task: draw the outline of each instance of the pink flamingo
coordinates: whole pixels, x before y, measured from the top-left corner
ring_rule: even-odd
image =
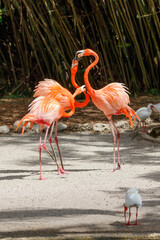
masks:
[[[17,127],[17,130],[20,125],[21,125],[24,120],[25,122],[22,129],[22,134],[23,134],[25,127],[28,123],[29,122],[33,123],[34,122],[40,125],[41,132],[40,134],[39,149],[40,169],[40,180],[44,180],[44,178],[42,178],[41,163],[41,144],[42,134],[44,126],[47,126],[46,132],[43,144],[42,146],[44,149],[51,157],[55,162],[57,166],[58,171],[59,175],[65,173],[64,169],[63,169],[58,165],[57,161],[48,150],[45,145],[48,133],[48,131],[52,123],[59,120],[62,117],[69,117],[73,115],[75,111],[74,98],[75,97],[82,92],[86,90],[85,86],[80,87],[82,88],[77,88],[74,94],[73,95],[69,94],[68,95],[70,102],[71,108],[70,112],[66,113],[63,108],[61,104],[56,100],[50,97],[40,96],[33,100],[29,106],[29,113],[24,116],[20,121]]]
[[[84,49],[86,50],[81,50],[76,52],[75,58],[78,62],[82,56],[89,56],[91,55],[95,57],[95,59],[93,63],[89,65],[85,71],[84,76],[84,82],[93,102],[100,110],[104,112],[109,121],[113,137],[113,150],[114,166],[113,171],[114,171],[121,168],[120,161],[119,150],[119,146],[120,134],[113,121],[112,118],[113,115],[118,115],[123,114],[127,117],[128,117],[133,128],[133,124],[131,116],[132,116],[136,124],[135,116],[138,120],[140,120],[133,109],[128,106],[129,102],[129,98],[127,89],[124,84],[115,82],[110,84],[109,84],[101,89],[97,90],[93,89],[90,84],[88,78],[89,71],[98,63],[99,59],[98,55],[92,50],[90,49]],[[116,169],[115,156],[115,146],[116,142],[115,129],[117,133],[118,142],[117,140],[118,158],[118,165]]]
[[[57,81],[50,79],[45,79],[44,81],[40,81],[38,85],[35,88],[33,97],[37,97],[42,96],[50,97],[58,101],[62,106],[65,111],[71,109],[71,106],[70,97],[73,97],[71,93],[67,89],[60,85]],[[71,72],[71,79],[72,83],[75,88],[80,88],[80,87],[75,81],[75,76],[77,72],[78,68],[78,62],[75,60],[72,61]],[[90,99],[90,95],[87,93],[83,91],[83,92],[85,95],[85,99],[83,102],[79,102],[74,99],[74,104],[76,108],[81,108],[85,106],[89,103]],[[62,168],[64,171],[64,168],[60,151],[60,147],[59,149],[57,134],[58,120],[56,122],[55,131],[55,135],[54,137],[57,148],[59,155],[61,163]],[[52,143],[52,135],[54,127],[54,122],[51,127],[51,129],[50,134],[48,139],[51,146],[51,148],[55,158],[56,158],[55,152]]]

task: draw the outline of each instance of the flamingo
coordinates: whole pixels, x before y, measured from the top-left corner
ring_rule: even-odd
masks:
[[[129,207],[129,216],[128,223],[124,224],[127,225],[132,225],[130,224],[131,212],[131,207],[136,207],[136,220],[134,224],[134,225],[138,225],[137,221],[138,215],[138,208],[142,206],[142,200],[140,194],[138,193],[139,191],[135,188],[131,188],[127,191],[125,199],[125,203],[123,204],[124,208],[124,213],[125,221],[126,223],[126,212],[128,209]]]
[[[99,59],[98,55],[92,50],[90,49],[84,49],[86,50],[81,50],[76,52],[75,58],[78,62],[82,56],[89,56],[91,55],[95,57],[95,59],[93,63],[89,65],[85,71],[84,76],[84,82],[86,86],[87,90],[87,91],[90,95],[93,102],[96,106],[98,108],[102,111],[103,111],[109,121],[113,137],[113,155],[114,163],[113,172],[116,170],[121,169],[119,151],[119,146],[120,134],[113,121],[112,118],[113,115],[118,115],[123,114],[127,117],[128,117],[133,128],[133,123],[131,117],[132,115],[136,126],[136,122],[135,117],[139,120],[140,120],[136,113],[135,112],[132,108],[128,106],[129,102],[129,98],[127,89],[125,85],[121,83],[114,82],[114,83],[109,84],[101,89],[97,90],[93,89],[90,84],[88,78],[89,71],[98,63]],[[115,154],[115,146],[116,142],[115,129],[117,133],[118,142],[117,140],[118,156],[118,165],[116,169]]]
[[[75,97],[86,90],[85,86],[84,85],[81,87],[76,89],[75,94],[74,92],[73,96],[68,94],[70,101],[71,108],[70,112],[66,113],[63,108],[61,104],[56,100],[50,97],[40,96],[34,99],[29,106],[29,113],[24,116],[20,121],[18,125],[16,131],[20,125],[21,125],[23,121],[25,122],[22,129],[22,135],[24,132],[25,127],[29,122],[33,123],[34,122],[40,125],[41,132],[40,133],[39,150],[40,170],[40,180],[44,180],[46,178],[42,178],[41,163],[41,144],[42,134],[44,126],[47,126],[44,141],[42,146],[44,149],[51,157],[55,162],[57,167],[58,173],[61,174],[65,173],[66,171],[58,165],[57,161],[48,150],[45,144],[50,126],[51,126],[51,124],[57,121],[62,117],[69,117],[73,115],[75,111],[74,98]]]
[[[44,79],[44,81],[40,81],[36,87],[35,88],[33,97],[37,97],[42,96],[50,97],[57,100],[62,106],[65,111],[71,109],[71,105],[70,101],[69,96],[72,97],[72,95],[69,91],[69,90],[60,85],[57,81],[50,79]],[[78,68],[78,62],[75,60],[72,61],[71,70],[71,81],[73,85],[75,88],[79,88],[80,87],[75,81],[75,76],[77,72]],[[74,98],[74,104],[76,108],[81,108],[85,106],[89,103],[90,99],[90,95],[84,91],[83,92],[85,95],[85,100],[82,102],[81,103],[77,101]],[[57,148],[61,163],[62,169],[64,169],[64,168],[60,151],[60,147],[59,149],[57,134],[58,120],[57,120],[55,125],[55,135],[54,137]],[[51,139],[54,127],[54,124],[52,124],[52,125],[49,137],[48,139],[51,146],[51,148],[55,158],[56,158],[55,152],[52,143],[52,139]]]
[[[146,125],[145,127],[145,120],[149,117],[151,116],[152,112],[152,110],[155,110],[157,112],[156,106],[150,103],[147,107],[143,107],[139,108],[136,112],[137,116],[139,117],[141,121],[140,124],[142,121],[143,125],[143,129],[145,129]]]

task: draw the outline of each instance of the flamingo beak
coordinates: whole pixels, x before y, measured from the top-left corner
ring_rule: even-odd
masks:
[[[76,52],[74,60],[75,60],[79,61],[80,59],[84,54],[84,50],[80,50]]]

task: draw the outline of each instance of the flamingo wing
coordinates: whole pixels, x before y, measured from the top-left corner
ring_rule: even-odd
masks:
[[[40,81],[38,85],[36,87],[34,91],[35,91],[35,93],[33,97],[37,97],[42,96],[50,97],[55,99],[62,104],[63,108],[66,110],[70,109],[70,102],[69,97],[73,96],[72,95],[66,88],[62,87],[59,83],[54,80],[50,79],[45,79],[44,81]]]
[[[103,98],[109,103],[111,109],[118,111],[125,107],[126,108],[129,102],[129,98],[127,89],[123,84],[119,83],[113,83],[109,84],[103,88],[97,91],[101,91],[101,94],[103,94]]]
[[[50,79],[44,79],[44,81],[40,81],[38,85],[36,86],[34,92],[35,90],[34,96],[32,97],[47,96],[45,97],[57,98],[58,101],[61,97],[67,96],[72,94],[65,88],[60,85],[57,81]]]

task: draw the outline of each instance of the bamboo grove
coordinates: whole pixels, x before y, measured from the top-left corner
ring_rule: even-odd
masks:
[[[90,48],[97,52],[100,58],[98,65],[91,71],[90,80],[93,87],[97,88],[105,86],[108,83],[116,81],[123,82],[127,85],[132,93],[143,93],[152,89],[159,89],[160,85],[159,77],[160,73],[160,0],[87,0],[18,0],[0,0],[0,96],[8,93],[17,94],[25,94],[32,93],[33,89],[37,82],[45,78],[50,78],[55,79],[64,86],[72,90],[70,79],[70,68],[72,60],[76,51],[86,48]],[[77,76],[77,81],[81,86],[83,83],[83,75],[86,67],[92,59],[88,58],[79,63],[79,70]]]

